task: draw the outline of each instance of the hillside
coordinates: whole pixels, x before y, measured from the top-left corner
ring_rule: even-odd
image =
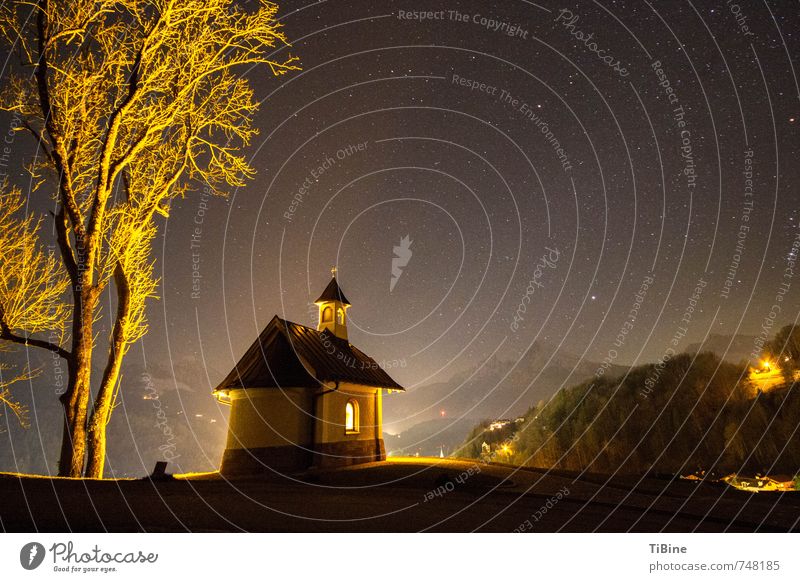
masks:
[[[661,367],[654,364],[634,368],[622,379],[603,378],[584,382],[561,392],[547,405],[534,407],[527,412],[519,430],[507,435],[504,441],[511,451],[508,461],[530,466],[629,474],[650,472],[670,474],[684,474],[700,471],[718,474],[749,472],[796,474],[800,468],[800,438],[797,431],[797,420],[800,416],[800,391],[788,387],[758,394],[750,385],[745,368],[723,361],[711,352],[696,355],[680,354]],[[459,453],[478,458],[486,436],[484,427],[476,427]]]

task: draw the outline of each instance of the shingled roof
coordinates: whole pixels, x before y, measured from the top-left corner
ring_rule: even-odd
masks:
[[[213,392],[224,393],[235,388],[277,388],[300,387],[317,388],[324,382],[344,382],[397,390],[404,390],[371,358],[347,341],[336,337],[328,331],[322,331],[279,318],[275,316],[245,353],[233,369]]]
[[[315,303],[337,300],[346,305],[351,305],[339,286],[335,277],[333,277],[325,289]]]

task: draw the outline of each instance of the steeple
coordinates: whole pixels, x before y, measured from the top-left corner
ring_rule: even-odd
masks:
[[[347,317],[346,310],[351,305],[340,288],[336,279],[336,274],[337,270],[334,266],[331,270],[332,278],[327,286],[315,303],[319,308],[319,314],[318,331],[327,330],[335,336],[341,339],[348,340],[346,321]]]

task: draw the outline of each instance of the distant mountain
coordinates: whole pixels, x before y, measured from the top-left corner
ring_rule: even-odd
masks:
[[[720,358],[726,361],[737,364],[744,360],[752,363],[751,353],[754,351],[756,336],[739,334],[735,335],[717,334],[710,334],[704,343],[692,343],[686,347],[685,352],[693,354],[702,351],[710,351],[718,354]]]
[[[471,418],[450,419],[446,417],[421,422],[398,434],[384,433],[384,441],[387,452],[390,456],[439,456],[441,452],[446,456],[450,455],[461,442],[477,421]]]
[[[400,395],[384,399],[384,423],[399,432],[425,421],[440,418],[443,410],[448,419],[458,418],[489,419],[519,416],[540,400],[547,400],[560,389],[579,383],[593,376],[600,367],[600,363],[584,360],[565,350],[543,342],[535,342],[518,361],[491,358],[482,365],[477,364],[467,371],[456,375],[447,381],[415,387]],[[603,375],[614,377],[625,373],[626,367],[611,365]]]

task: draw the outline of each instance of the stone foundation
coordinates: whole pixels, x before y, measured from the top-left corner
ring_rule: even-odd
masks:
[[[383,440],[353,440],[319,444],[314,452],[294,445],[245,449],[225,449],[219,472],[224,476],[229,477],[264,474],[301,472],[312,467],[327,468],[353,465],[370,462],[385,460],[386,456]]]
[[[300,471],[308,468],[311,464],[313,456],[311,451],[292,445],[287,446],[267,447],[248,449],[225,449],[219,472],[226,477],[257,474],[288,473]]]
[[[330,443],[323,443],[317,446],[314,456],[314,466],[322,468],[346,466],[376,461],[381,461],[386,459],[385,449],[383,439],[376,440],[360,440],[342,441]]]

